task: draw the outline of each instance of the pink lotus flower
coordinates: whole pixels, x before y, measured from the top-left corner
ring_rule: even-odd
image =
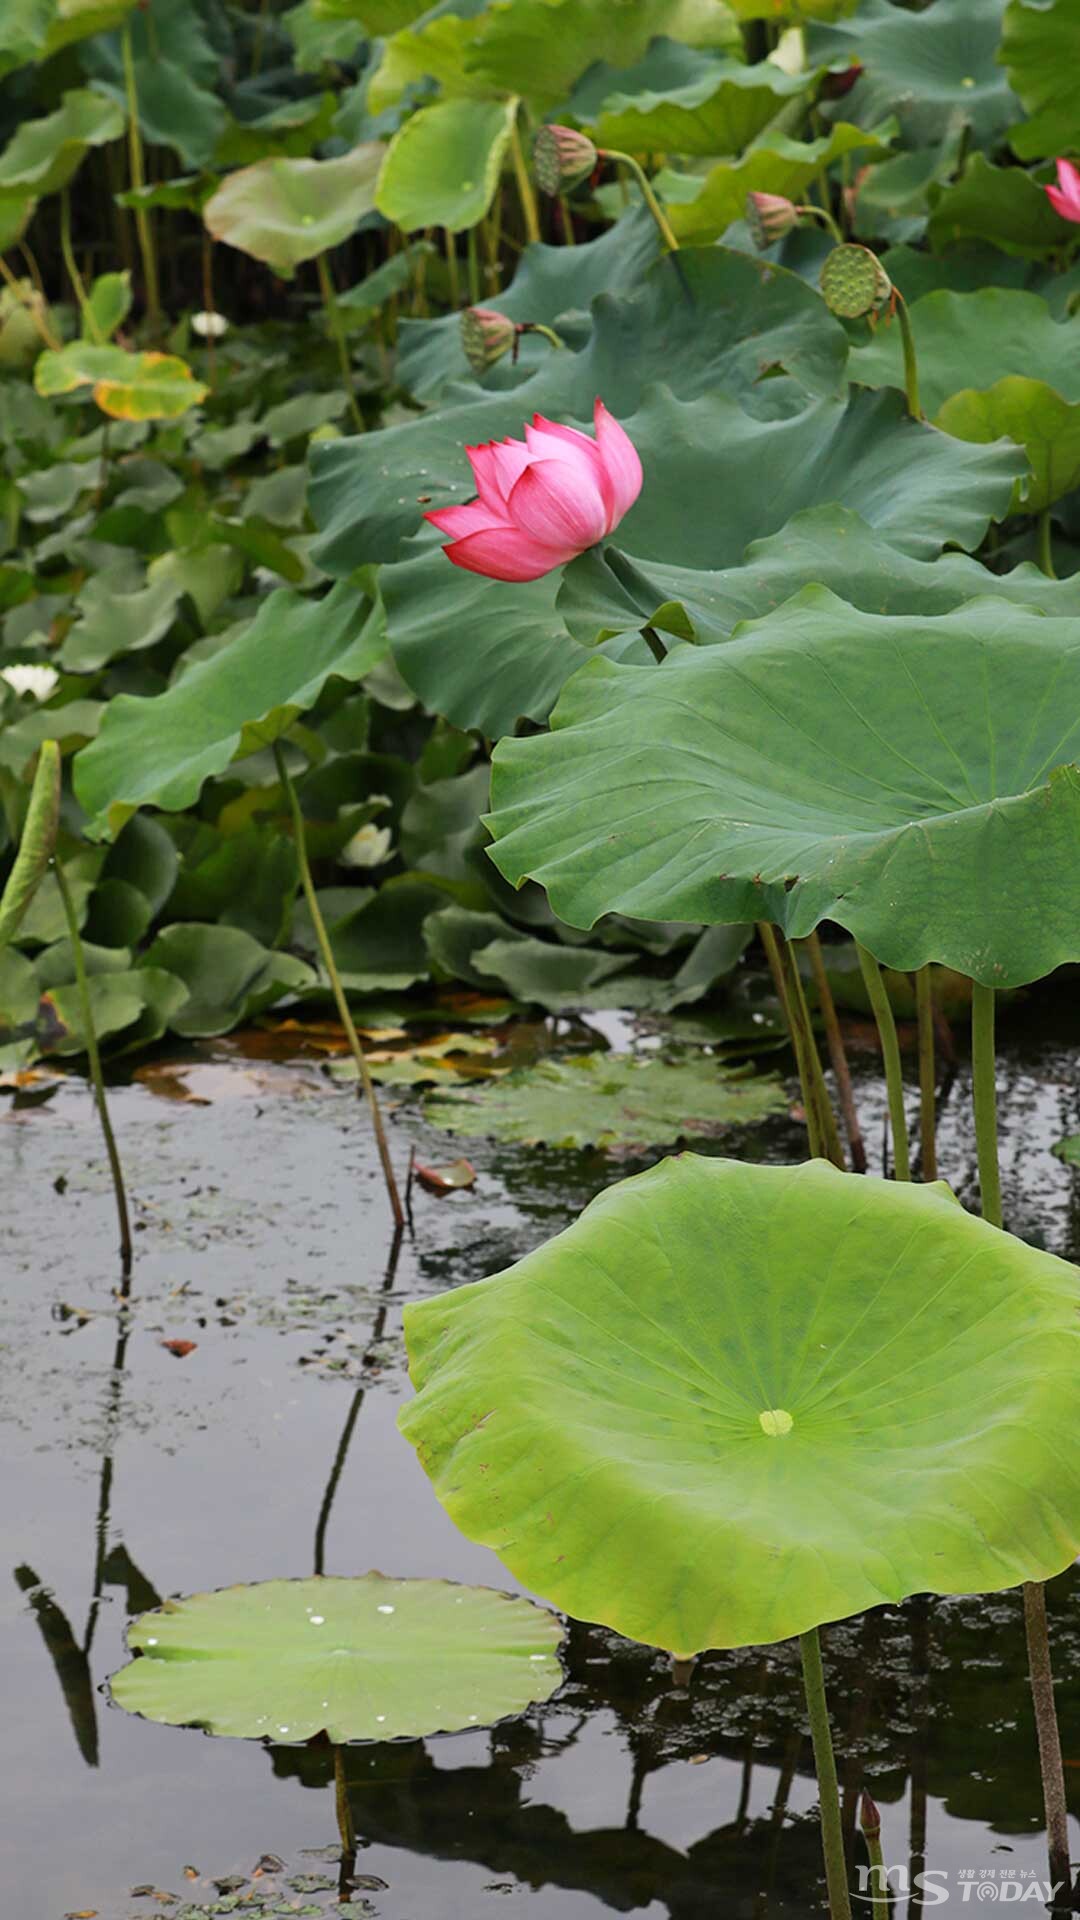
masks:
[[[454,565],[502,581],[526,581],[541,577],[597,543],[613,531],[641,491],[643,468],[629,437],[597,397],[594,410],[595,440],[579,430],[552,422],[537,414],[525,428],[525,442],[511,438],[465,449],[477,484],[478,497],[474,502],[430,512],[423,517],[452,538],[444,550]]]
[[[1059,158],[1056,163],[1058,178],[1058,187],[1047,185],[1044,190],[1055,209],[1060,215],[1071,222],[1080,223],[1080,172],[1074,164]]]

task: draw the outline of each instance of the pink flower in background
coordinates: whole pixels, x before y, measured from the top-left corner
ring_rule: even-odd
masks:
[[[505,582],[537,579],[599,542],[614,530],[642,489],[642,467],[630,438],[598,398],[594,409],[595,437],[535,415],[523,442],[511,438],[465,449],[479,490],[476,501],[431,512],[423,516],[452,539],[444,551],[454,565]]]
[[[1072,222],[1080,223],[1080,170],[1068,161],[1057,159],[1058,187],[1046,186],[1044,190],[1059,215]]]

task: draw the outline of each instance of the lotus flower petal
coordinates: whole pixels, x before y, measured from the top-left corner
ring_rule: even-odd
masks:
[[[454,542],[445,549],[447,556],[455,565],[497,580],[517,582],[540,578],[573,556],[573,551],[561,551],[536,541],[516,527],[503,525],[478,531]]]
[[[530,465],[516,483],[507,506],[515,523],[536,540],[569,549],[571,556],[596,543],[609,529],[608,505],[600,489],[599,476],[582,461],[571,466],[567,461],[539,460]]]

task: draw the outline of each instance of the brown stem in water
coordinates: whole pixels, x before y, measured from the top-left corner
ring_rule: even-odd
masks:
[[[1070,1866],[1067,1807],[1060,1738],[1056,1711],[1044,1587],[1040,1582],[1026,1582],[1023,1588],[1024,1610],[1030,1680],[1035,1716],[1044,1799],[1050,1878],[1056,1896],[1068,1897],[1070,1886]]]

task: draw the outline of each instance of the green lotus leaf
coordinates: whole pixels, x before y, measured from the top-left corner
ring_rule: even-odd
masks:
[[[589,130],[599,147],[641,153],[663,152],[690,155],[735,154],[750,143],[776,117],[787,102],[809,91],[817,77],[811,70],[791,76],[767,60],[751,66],[720,62],[692,83],[662,93],[612,94]]]
[[[220,651],[191,668],[165,692],[149,698],[118,694],[109,704],[99,736],[76,762],[75,783],[80,803],[92,817],[91,830],[97,836],[113,836],[139,806],[150,803],[174,811],[193,804],[207,778],[222,771],[237,756],[273,742],[317,699],[330,676],[359,679],[380,659],[385,645],[381,620],[355,589],[342,582],[323,600],[304,599],[285,588],[270,595],[253,621]]]
[[[800,202],[811,182],[837,160],[855,153],[873,154],[886,152],[886,142],[877,134],[840,121],[827,135],[809,142],[796,141],[777,131],[768,131],[738,159],[722,161],[703,176],[699,191],[686,202],[669,202],[666,211],[671,226],[681,243],[703,243],[721,237],[732,223],[743,218],[747,194],[752,191],[775,194]]]
[[[1073,152],[1077,145],[1076,74],[1080,58],[1080,18],[1070,0],[1011,0],[1005,8],[1000,56],[1009,80],[1028,117],[1010,131],[1010,145],[1022,160]]]
[[[90,90],[78,89],[63,94],[58,110],[40,119],[24,121],[0,154],[0,193],[31,193],[42,196],[56,191],[69,183],[90,147],[102,145],[123,135],[126,117],[118,106]]]
[[[555,607],[571,636],[588,649],[603,636],[650,624],[664,634],[705,644],[726,640],[741,620],[762,617],[799,592],[808,580],[825,587],[865,613],[935,616],[985,594],[1063,617],[1080,616],[1080,576],[1054,580],[1028,562],[1005,575],[994,574],[966,555],[947,553],[932,561],[913,558],[873,529],[852,509],[831,505],[808,510],[795,516],[780,532],[749,544],[739,564],[717,571],[629,561],[615,543],[589,551],[564,569]]]
[[[714,1135],[786,1112],[788,1103],[781,1081],[773,1076],[750,1078],[740,1069],[726,1068],[711,1056],[679,1063],[619,1053],[591,1053],[539,1064],[460,1091],[441,1090],[426,1099],[423,1115],[428,1122],[454,1134],[491,1137],[516,1144],[572,1149],[646,1148]]]
[[[324,1733],[333,1742],[414,1738],[489,1724],[545,1699],[562,1683],[562,1623],[534,1602],[483,1588],[430,1579],[395,1579],[373,1572],[354,1578],[279,1579],[184,1597],[139,1617],[127,1631],[128,1648],[139,1656],[109,1679],[112,1700],[127,1710],[164,1724],[198,1726],[211,1733],[294,1746]]]
[[[737,19],[745,21],[766,19],[775,23],[778,12],[786,13],[796,21],[830,22],[854,13],[861,0],[788,0],[787,4],[778,9],[775,0],[725,0]]]
[[[964,241],[987,242],[1006,253],[1033,259],[1044,258],[1071,238],[1070,224],[1057,213],[1040,185],[1019,167],[994,167],[980,152],[970,153],[961,176],[951,185],[931,191],[931,214],[927,236],[933,250]]]
[[[745,626],[724,647],[680,647],[660,666],[636,667],[595,659],[568,683],[547,735],[500,742],[494,760],[491,856],[507,880],[543,883],[558,916],[584,928],[606,911],[711,924],[772,918],[796,938],[832,918],[890,967],[909,971],[933,959],[989,986],[1023,985],[1080,956],[1080,926],[1069,883],[1080,844],[1080,651],[1075,624],[983,599],[933,620],[859,614],[821,588],[808,588],[773,615]]]
[[[112,1045],[110,1051],[126,1051],[149,1045],[162,1038],[186,1002],[188,992],[183,982],[169,971],[149,964],[130,969],[92,971],[88,982],[93,1023],[97,1041],[123,1042],[121,1046]],[[37,1021],[37,1051],[45,1055],[74,1056],[86,1051],[86,1032],[81,995],[74,978],[74,967],[69,948],[65,979],[50,987],[42,996]],[[53,971],[60,972],[59,955],[53,956]]]
[[[229,174],[203,207],[203,218],[209,232],[216,239],[268,264],[282,278],[291,278],[298,266],[348,239],[375,205],[375,186],[385,149],[378,141],[360,145],[339,158],[323,161],[306,158],[270,157]]]
[[[1055,1143],[1052,1150],[1055,1156],[1067,1164],[1073,1166],[1080,1166],[1080,1133],[1065,1137]]]
[[[405,1329],[416,1398],[398,1418],[451,1517],[467,1536],[494,1549],[522,1582],[573,1614],[686,1657],[704,1648],[769,1643],[917,1592],[973,1593],[1045,1578],[1069,1566],[1080,1543],[1080,1467],[1070,1440],[1080,1413],[1080,1274],[964,1212],[945,1187],[867,1181],[817,1162],[785,1169],[686,1155],[608,1189],[566,1231],[499,1276],[405,1308]]]
[[[940,408],[936,423],[946,432],[973,443],[998,441],[1003,434],[1023,445],[1030,467],[1030,476],[1016,482],[1013,509],[1036,514],[1068,493],[1080,482],[1080,402],[1070,403],[1045,382],[1011,375],[984,392],[969,390],[956,393]]]
[[[1021,375],[1057,390],[1068,401],[1080,401],[1080,315],[1060,322],[1052,318],[1046,301],[1036,293],[988,285],[975,292],[935,291],[911,303],[909,310],[918,363],[921,402],[930,417],[937,419],[946,400],[963,389],[988,389],[1007,375]],[[866,386],[905,385],[899,326],[879,326],[871,341],[851,350],[850,377]]]
[[[10,943],[24,918],[52,857],[59,820],[61,799],[61,760],[59,746],[53,739],[42,744],[16,855],[0,894],[0,950]]]
[[[209,388],[195,378],[189,365],[180,358],[157,352],[132,353],[118,346],[78,340],[56,351],[46,350],[37,357],[34,369],[35,390],[46,399],[90,386],[95,403],[110,417],[134,421],[178,418],[206,397]]]
[[[625,295],[640,288],[646,271],[657,258],[659,241],[655,224],[645,209],[633,208],[596,239],[573,248],[537,243],[527,246],[507,292],[492,298],[486,305],[516,321],[533,321],[551,326],[563,336],[588,327],[590,305],[599,294]],[[433,320],[403,319],[399,324],[398,374],[404,387],[427,405],[438,399],[450,382],[463,380],[467,369],[462,348],[460,315],[455,312]],[[517,368],[503,358],[481,381],[484,388],[520,384],[550,357],[551,345],[540,336],[520,336]],[[350,296],[342,295],[338,305],[347,306]]]
[[[163,970],[182,982],[188,993],[169,1020],[171,1030],[186,1037],[211,1037],[225,1032],[279,1001],[314,984],[313,970],[291,954],[269,951],[240,928],[187,922],[163,928],[147,951],[144,964],[149,968]]]
[[[497,188],[517,109],[517,101],[454,99],[424,107],[407,119],[388,145],[374,198],[380,212],[407,232],[438,225],[456,233],[476,225],[487,213]]]
[[[228,120],[227,111],[218,94],[223,82],[221,40],[208,26],[204,12],[188,0],[153,0],[152,11],[136,4],[129,26],[140,127],[147,140],[174,148],[188,167],[209,167]],[[122,106],[127,102],[122,39],[116,33],[86,39],[80,50],[81,65],[96,87]],[[70,10],[72,0],[60,0],[60,13]]]
[[[138,0],[6,0],[0,12],[0,75],[25,64],[40,62],[74,41],[108,31],[121,24]]]
[[[813,29],[808,38],[812,61],[862,65],[854,96],[845,99],[844,108],[857,103],[857,118],[871,127],[893,112],[898,116],[906,147],[936,142],[947,119],[962,120],[970,127],[976,146],[994,146],[1018,117],[1018,103],[997,60],[1005,0],[935,0],[916,15],[889,0],[862,0],[855,18]]]

